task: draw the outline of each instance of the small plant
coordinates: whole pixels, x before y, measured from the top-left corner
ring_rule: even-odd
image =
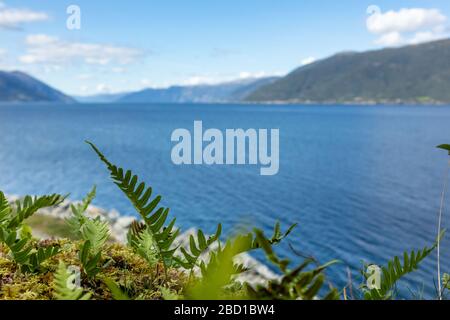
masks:
[[[81,263],[84,271],[88,277],[93,277],[101,271],[98,265],[101,259],[101,251],[109,236],[109,227],[108,222],[102,221],[100,217],[94,218],[86,217],[85,212],[91,202],[95,197],[96,189],[94,186],[91,191],[79,205],[72,205],[71,208],[73,215],[72,217],[66,220],[69,226],[73,231],[74,233],[78,234],[83,241],[80,246],[79,257]]]
[[[93,149],[110,172],[112,178],[114,182],[128,198],[144,221],[146,226],[145,230],[152,239],[152,246],[157,252],[159,259],[164,267],[164,271],[167,276],[167,270],[174,262],[173,258],[176,248],[172,248],[172,244],[180,231],[174,229],[176,219],[173,219],[169,224],[165,226],[166,221],[169,214],[169,208],[157,207],[161,200],[161,196],[157,196],[151,201],[152,192],[152,188],[147,186],[144,182],[139,182],[138,176],[133,174],[131,170],[125,172],[124,169],[112,164],[100,151],[93,143],[87,142]]]
[[[9,257],[21,266],[22,271],[27,272],[37,272],[41,264],[46,260],[54,256],[59,252],[59,247],[51,246],[44,248],[35,248],[33,244],[31,232],[29,227],[25,225],[24,221],[33,215],[40,209],[55,206],[63,202],[66,197],[56,194],[49,196],[35,197],[27,196],[22,200],[16,201],[15,206],[11,208],[4,194],[0,190],[0,242],[7,246],[9,250]]]
[[[450,160],[449,160],[446,171],[443,189],[442,190],[440,206],[439,210],[438,223],[438,230],[437,232],[439,236],[442,231],[442,227],[443,213],[445,197],[447,189],[450,172]],[[440,248],[440,239],[438,239],[437,246],[437,275],[438,289],[437,287],[438,293],[438,299],[441,300],[442,298],[442,292],[443,290],[441,286],[441,281]],[[448,151],[449,156],[450,154],[450,145],[448,144],[438,145],[437,149],[438,148]]]
[[[207,239],[202,231],[198,229],[197,236],[197,240],[192,234],[189,238],[189,245],[190,253],[184,247],[180,248],[183,257],[176,257],[174,258],[177,263],[184,268],[192,271],[198,264],[199,259],[201,255],[205,253],[210,248],[212,244],[219,240],[222,230],[222,226],[223,225],[219,224],[215,233]]]
[[[404,276],[417,270],[421,262],[427,257],[436,249],[438,243],[445,233],[441,233],[436,242],[431,248],[426,247],[421,250],[415,251],[414,250],[409,253],[405,251],[403,255],[403,264],[398,256],[388,262],[387,266],[381,268],[382,272],[380,286],[379,288],[368,289],[367,286],[363,286],[364,299],[369,300],[385,300],[394,298],[394,290],[397,282]],[[368,276],[364,273],[363,273],[366,277]]]
[[[252,299],[291,300],[310,300],[317,299],[319,294],[323,287],[325,282],[325,275],[322,273],[329,267],[339,261],[332,261],[324,265],[308,270],[307,269],[313,261],[311,259],[307,259],[297,267],[291,270],[287,269],[290,261],[286,259],[280,259],[273,250],[271,243],[266,239],[262,230],[255,229],[256,238],[261,245],[268,259],[281,271],[283,275],[280,280],[272,280],[266,285],[259,285],[254,288],[247,284],[246,287],[248,297]],[[334,288],[330,288],[328,292],[323,295],[323,300],[335,300],[339,299],[339,294],[338,290]]]

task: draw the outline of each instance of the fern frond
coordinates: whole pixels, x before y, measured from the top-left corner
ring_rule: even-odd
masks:
[[[129,296],[124,292],[120,289],[120,288],[112,279],[104,277],[103,281],[109,289],[111,293],[114,300],[130,300]]]
[[[131,223],[131,224],[128,230],[127,235],[127,242],[129,246],[133,248],[134,245],[141,232],[143,232],[147,227],[145,223],[139,222],[135,220]]]
[[[10,205],[3,192],[1,190],[0,193],[0,225],[10,219],[11,209]]]
[[[240,237],[244,237],[247,244],[247,251],[264,248],[262,247],[266,245],[272,246],[279,244],[283,240],[297,227],[297,223],[292,225],[283,233],[281,231],[281,225],[278,221],[275,225],[272,237],[270,238],[266,238],[263,233],[264,241],[260,241],[262,240],[255,234],[260,230],[256,228],[251,232],[244,235],[240,235]]]
[[[135,252],[145,260],[146,260],[149,265],[153,266],[157,264],[159,256],[154,240],[150,232],[146,228],[137,234],[132,241],[131,245]]]
[[[233,281],[233,276],[240,272],[240,265],[235,265],[234,260],[235,256],[245,251],[247,245],[243,237],[237,237],[227,241],[223,247],[220,246],[216,251],[211,252],[209,263],[201,262],[200,266],[202,273],[202,278],[196,281],[192,286],[187,289],[186,298],[197,300],[214,300],[226,298],[226,293],[223,289]]]
[[[101,249],[108,239],[110,234],[109,231],[109,226],[108,222],[100,220],[100,218],[98,217],[94,219],[87,219],[81,227],[80,233],[83,239],[90,242],[90,248],[96,255]]]
[[[184,257],[184,259],[181,257],[174,257],[174,259],[179,265],[188,270],[192,270],[193,268],[197,266],[197,263],[200,256],[207,251],[214,242],[218,241],[222,232],[222,226],[223,225],[219,224],[214,235],[210,236],[207,240],[202,230],[198,230],[196,239],[192,234],[189,238],[189,245],[190,253],[184,248],[179,248]]]
[[[90,192],[86,196],[81,203],[77,204],[71,204],[72,216],[66,219],[66,222],[73,233],[74,233],[81,237],[81,233],[80,232],[82,225],[86,222],[87,218],[85,215],[85,213],[88,207],[92,202],[96,195],[96,186],[94,186]]]
[[[100,271],[100,267],[99,269],[98,264],[101,258],[101,251],[95,254],[92,253],[90,240],[89,242],[89,240],[83,243],[80,248],[79,255],[79,259],[83,267],[84,272],[85,272],[88,277],[95,277]]]
[[[17,234],[15,230],[10,231],[5,228],[0,226],[0,241],[6,245],[10,250],[10,255],[13,260],[20,265],[25,265],[28,263],[30,254],[32,248],[29,244],[29,239],[18,239]]]
[[[112,164],[100,151],[93,143],[86,141],[92,148],[101,160],[105,164],[111,175],[112,180],[123,192],[143,219],[152,235],[159,252],[160,258],[166,267],[171,264],[175,249],[171,249],[172,244],[179,233],[179,229],[174,229],[176,219],[174,219],[165,227],[166,221],[169,214],[169,208],[158,207],[161,200],[161,196],[157,196],[151,200],[152,192],[152,188],[146,186],[145,182],[139,182],[139,178],[129,170],[125,172],[124,169]]]
[[[77,288],[74,283],[75,278],[74,274],[69,273],[64,263],[61,261],[56,272],[54,276],[54,290],[55,288],[54,297],[58,300],[89,300],[92,295],[89,293],[83,294],[83,288]]]
[[[39,210],[43,208],[55,206],[61,204],[65,200],[67,196],[57,195],[59,194],[53,194],[39,197],[35,197],[27,196],[22,200],[16,201],[16,205],[15,212],[13,216],[9,221],[7,226],[9,229],[18,228],[23,221],[31,216]]]
[[[311,270],[306,270],[314,260],[307,259],[296,268],[290,271],[286,268],[291,261],[285,259],[281,259],[275,254],[269,241],[264,235],[262,230],[256,229],[255,234],[262,248],[269,260],[279,267],[283,274],[282,280],[272,280],[266,285],[259,285],[254,288],[247,284],[246,289],[249,297],[253,299],[292,300],[292,299],[311,300],[315,299],[324,286],[325,278],[323,271],[330,266],[338,262],[335,260]],[[331,288],[325,296],[325,300],[332,300],[339,299],[339,293],[335,288]]]
[[[0,226],[0,242],[3,242],[10,250],[10,255],[13,260],[22,267],[22,270],[26,272],[35,272],[40,266],[44,261],[54,256],[59,253],[59,248],[53,246],[45,248],[40,248],[37,250],[33,249],[30,242],[30,238],[24,238],[22,239],[18,238],[17,232],[15,230],[9,231],[5,228]]]
[[[96,196],[96,187],[95,184],[91,190],[82,201],[80,204],[74,205],[72,210],[75,215],[82,215],[87,210],[89,206],[92,202]]]
[[[37,270],[42,263],[47,260],[58,254],[60,252],[60,248],[51,246],[51,247],[44,248],[40,248],[36,251],[38,252],[33,252],[29,257],[29,262],[30,268],[29,266],[28,271],[32,272],[35,270]]]
[[[397,256],[388,262],[387,266],[382,267],[381,281],[379,289],[366,290],[363,297],[367,300],[378,300],[391,299],[393,296],[393,290],[397,282],[404,276],[417,270],[421,262],[427,257],[436,249],[437,243],[430,248],[426,247],[421,250],[415,251],[414,250],[409,253],[405,251],[402,260]]]

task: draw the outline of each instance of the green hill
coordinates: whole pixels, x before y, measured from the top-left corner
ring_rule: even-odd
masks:
[[[246,97],[245,101],[254,102],[288,102],[349,103],[367,102],[390,103],[446,103],[450,102],[450,40],[446,39],[423,44],[358,53],[354,52],[341,53],[333,56],[299,68],[274,83],[261,87]]]

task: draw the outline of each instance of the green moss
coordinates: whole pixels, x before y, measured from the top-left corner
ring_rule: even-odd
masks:
[[[175,294],[181,292],[186,282],[185,275],[176,269],[169,269],[167,280],[165,276],[161,265],[150,266],[147,262],[137,255],[129,248],[123,245],[115,243],[105,246],[103,257],[100,263],[103,267],[101,272],[93,279],[88,279],[82,272],[81,283],[84,291],[92,293],[92,299],[112,299],[111,292],[101,279],[105,277],[109,278],[118,284],[121,289],[134,299],[162,299],[160,287],[163,286]],[[78,257],[79,242],[63,239],[61,240],[52,240],[34,241],[35,248],[53,245],[61,246],[61,252],[54,257],[44,262],[39,273],[33,274],[22,273],[16,264],[9,259],[7,249],[0,246],[0,299],[29,300],[45,300],[54,299],[54,292],[53,283],[54,275],[60,260],[69,266],[75,266],[81,269]]]

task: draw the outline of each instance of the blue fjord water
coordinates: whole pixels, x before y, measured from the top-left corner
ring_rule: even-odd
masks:
[[[0,105],[0,189],[9,194],[71,193],[71,199],[80,199],[95,183],[98,187],[98,196],[94,204],[110,209],[115,208],[125,215],[134,215],[133,210],[119,190],[110,181],[106,170],[83,141],[87,139],[96,143],[112,162],[133,170],[163,196],[163,204],[169,206],[179,226],[185,229],[196,225],[212,233],[217,222],[224,222],[225,230],[232,231],[239,225],[263,227],[268,233],[278,219],[285,225],[298,222],[299,226],[288,241],[301,253],[314,256],[322,262],[337,258],[343,262],[327,271],[331,280],[342,287],[347,281],[346,266],[356,270],[366,261],[380,264],[407,249],[419,248],[432,243],[436,235],[436,225],[440,194],[448,157],[445,152],[435,149],[436,145],[450,142],[450,107],[425,106],[305,106],[211,105]],[[176,166],[171,161],[171,132],[178,127],[192,129],[194,120],[202,120],[205,128],[280,128],[280,173],[275,176],[259,176],[259,166]],[[434,294],[435,260],[433,255],[417,273],[408,278],[407,286],[414,291],[424,291],[429,298]],[[443,271],[450,271],[450,236],[442,244]],[[279,248],[279,254],[290,256],[295,263],[300,261],[286,243]],[[449,227],[450,214],[447,210],[444,226]],[[358,273],[354,272],[354,283],[359,284]]]

